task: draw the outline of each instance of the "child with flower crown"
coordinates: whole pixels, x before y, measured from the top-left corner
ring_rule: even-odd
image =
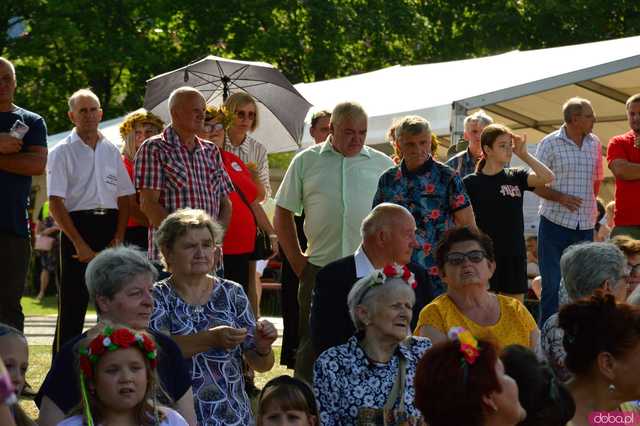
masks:
[[[159,406],[155,399],[157,383],[156,377],[157,351],[155,342],[149,334],[124,327],[108,327],[99,334],[82,342],[79,349],[79,373],[82,398],[81,406],[74,410],[76,414],[59,423],[59,426],[100,425],[105,426],[109,425],[180,426],[187,425],[186,421],[175,411],[167,407]]]

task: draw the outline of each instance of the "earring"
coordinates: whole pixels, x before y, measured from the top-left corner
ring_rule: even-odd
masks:
[[[612,382],[608,387],[608,391],[611,393],[615,392],[616,388],[614,384]]]

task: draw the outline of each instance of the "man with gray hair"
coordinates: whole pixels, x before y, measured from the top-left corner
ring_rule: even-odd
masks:
[[[540,311],[540,324],[544,324],[547,318],[558,311],[558,294],[561,275],[559,261],[564,250],[572,244],[583,241],[593,241],[597,210],[596,198],[603,176],[602,148],[599,139],[592,132],[596,118],[590,102],[582,98],[570,98],[563,106],[564,123],[560,129],[548,135],[539,142],[536,152],[536,157],[555,173],[555,181],[548,186],[536,188],[535,193],[542,197],[539,210],[540,220],[538,235],[538,254],[542,283]]]
[[[81,89],[72,94],[68,101],[70,120],[75,126],[69,135],[50,151],[47,173],[47,187],[51,214],[61,230],[60,249],[59,311],[53,349],[54,355],[65,342],[82,332],[88,301],[84,275],[88,262],[99,252],[109,246],[114,246],[123,243],[129,212],[129,196],[135,193],[134,189],[117,147],[103,136],[98,127],[103,115],[98,97],[89,89]]]
[[[31,256],[30,231],[27,216],[32,177],[43,173],[47,161],[46,130],[45,121],[39,115],[13,104],[17,84],[14,65],[8,60],[0,56],[0,245],[0,263],[3,267],[3,281],[0,285],[0,321],[22,331],[24,320],[21,304],[21,299],[26,280],[29,261]]]
[[[431,155],[431,130],[428,120],[418,116],[407,116],[400,120],[395,129],[397,145],[402,160],[399,165],[388,170],[380,177],[377,193],[374,198],[373,206],[386,202],[397,203],[407,208],[413,216],[417,225],[416,235],[419,246],[413,250],[412,261],[425,268],[434,286],[436,294],[440,294],[445,290],[439,274],[435,259],[435,247],[444,232],[454,226],[467,226],[476,227],[472,208],[460,176],[449,167],[435,160]]]
[[[224,167],[218,147],[199,138],[197,134],[204,126],[206,104],[203,95],[196,89],[186,86],[174,90],[169,97],[168,103],[172,122],[162,133],[145,141],[135,156],[135,184],[140,193],[140,208],[149,220],[149,258],[159,264],[159,251],[154,242],[154,232],[168,215],[181,208],[202,209],[226,229],[231,217],[231,203],[227,195],[233,191],[233,185]]]
[[[53,362],[35,399],[40,411],[39,426],[56,425],[64,419],[69,412],[81,403],[81,393],[76,381],[69,379],[76,376],[77,344],[87,337],[94,337],[108,325],[120,324],[135,330],[146,331],[154,337],[159,348],[157,373],[164,391],[171,401],[160,400],[165,404],[175,404],[175,408],[187,421],[190,425],[195,425],[196,421],[190,377],[179,348],[169,336],[149,330],[149,323],[153,307],[152,288],[157,275],[156,267],[146,258],[144,253],[128,247],[120,246],[103,250],[88,264],[86,272],[86,284],[91,300],[95,305],[98,315],[98,325],[74,337],[61,347]]]
[[[276,196],[276,209],[274,221],[281,246],[295,273],[301,280],[298,294],[299,308],[299,345],[296,362],[295,375],[311,381],[313,354],[309,332],[309,313],[312,292],[315,285],[316,275],[321,268],[331,262],[355,252],[360,242],[359,228],[363,219],[369,212],[378,179],[385,170],[393,166],[392,160],[384,154],[365,145],[367,130],[367,115],[359,103],[345,102],[334,107],[330,123],[330,134],[326,141],[312,146],[298,153],[291,162]],[[309,243],[305,254],[301,253],[293,218],[294,214],[300,214],[303,209],[305,213],[305,232]]]
[[[570,303],[589,296],[599,289],[614,295],[617,301],[624,302],[626,297],[628,285],[627,281],[630,271],[627,265],[625,256],[614,244],[608,243],[593,242],[572,245],[565,250],[560,260],[560,267]],[[558,324],[558,314],[556,313],[548,317],[541,330],[541,347],[543,352],[559,379],[563,381],[570,379],[571,375],[564,363],[566,356],[562,342],[564,333]]]
[[[411,262],[412,251],[419,246],[415,237],[416,226],[414,218],[406,208],[393,203],[383,203],[376,206],[364,219],[361,227],[362,243],[353,254],[330,263],[318,272],[311,310],[311,333],[315,354],[318,355],[328,348],[345,343],[355,332],[347,307],[347,296],[355,282],[376,270],[394,263],[407,266],[414,273],[417,285],[414,291],[416,296],[411,323],[411,330],[415,328],[421,309],[429,303],[434,297],[431,281],[421,266]]]
[[[455,170],[462,178],[475,172],[476,166],[482,156],[481,139],[482,132],[485,127],[493,123],[493,119],[482,110],[479,110],[474,113],[466,117],[464,121],[464,140],[469,143],[466,149],[452,156],[445,164]]]

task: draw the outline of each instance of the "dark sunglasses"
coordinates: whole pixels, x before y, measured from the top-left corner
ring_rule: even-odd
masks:
[[[473,250],[465,253],[457,252],[452,252],[448,254],[445,258],[445,262],[451,264],[449,265],[458,266],[464,263],[465,258],[470,260],[473,263],[479,263],[486,258],[486,253],[482,250]]]
[[[222,123],[205,123],[204,126],[204,130],[207,132],[211,132],[221,130],[225,127],[224,126]]]

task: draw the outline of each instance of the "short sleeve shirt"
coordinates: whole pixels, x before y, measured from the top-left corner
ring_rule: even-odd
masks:
[[[117,202],[119,197],[135,194],[135,189],[125,168],[118,148],[101,134],[96,145],[92,148],[83,142],[74,128],[68,137],[59,143],[50,151],[47,167],[47,190],[49,196],[55,196],[63,198],[66,209],[70,212],[100,208],[117,209]]]
[[[460,177],[463,178],[470,174],[475,173],[476,166],[477,162],[471,154],[468,148],[450,158],[445,164],[450,167],[459,174]]]
[[[421,168],[412,173],[408,170],[403,162],[399,165],[388,170],[381,176],[378,185],[378,189],[374,197],[373,206],[386,202],[396,203],[405,207],[410,211],[415,220],[417,228],[416,237],[420,247],[414,250],[412,257],[412,261],[419,264],[426,269],[434,285],[436,295],[444,292],[444,286],[439,276],[435,258],[435,247],[446,230],[454,226],[454,219],[453,214],[457,211],[470,206],[470,202],[461,179],[453,169],[431,158]]]
[[[530,334],[537,328],[535,321],[525,306],[518,300],[512,297],[500,295],[496,295],[500,306],[500,315],[497,323],[489,326],[483,326],[466,317],[457,307],[447,294],[443,294],[425,307],[420,314],[416,331],[416,335],[422,326],[429,325],[446,335],[452,327],[462,326],[478,338],[491,341],[500,349],[509,345],[516,344],[531,348]]]
[[[615,178],[615,197],[614,222],[615,226],[636,226],[640,225],[640,179],[632,180],[627,180]],[[607,160],[609,164],[616,159],[622,159],[631,163],[640,164],[640,148],[635,146],[635,132],[632,130],[624,134],[616,136],[611,139],[607,148]]]
[[[242,160],[235,155],[229,152],[223,151],[221,153],[224,165],[234,187],[234,192],[229,193],[229,198],[232,204],[232,214],[223,243],[223,253],[231,255],[249,253],[253,252],[255,246],[256,230],[256,225],[253,213],[247,203],[251,203],[255,201],[257,194],[257,189],[250,172]],[[244,198],[239,195],[241,190]]]
[[[156,283],[154,290],[154,310],[150,323],[150,329],[169,335],[191,335],[221,325],[247,329],[248,333],[243,343],[231,350],[211,347],[208,351],[195,354],[189,359],[187,364],[191,375],[196,414],[199,426],[251,425],[251,404],[244,389],[243,372],[243,355],[246,351],[255,349],[255,319],[246,295],[239,284],[217,278],[208,302],[203,305],[192,305],[185,302],[174,290],[169,279]]]
[[[531,190],[527,182],[529,171],[521,168],[508,168],[495,175],[491,176],[480,173],[474,173],[465,177],[463,181],[473,207],[477,225],[492,238],[496,254],[502,256],[524,256],[526,252],[524,236],[523,199],[525,190]]]
[[[183,145],[172,126],[168,126],[162,133],[145,141],[137,153],[135,159],[135,180],[136,188],[160,191],[159,203],[170,213],[182,208],[202,209],[215,220],[219,218],[220,201],[234,189],[223,164],[219,149],[212,143],[196,138],[196,148],[191,152]],[[159,259],[158,250],[154,243],[153,228],[149,226],[149,255],[152,260]]]
[[[387,155],[365,145],[357,156],[345,157],[332,148],[332,136],[324,142],[314,145],[298,153],[291,162],[276,196],[276,205],[299,215],[305,211],[304,232],[308,239],[307,253],[310,262],[314,265],[322,267],[335,260],[353,254],[361,242],[360,230],[361,222],[370,211],[378,181],[383,172],[395,164]]]
[[[29,233],[28,217],[27,208],[28,208],[32,177],[20,175],[0,170],[0,219],[0,232],[5,232],[28,239]],[[39,115],[19,107],[15,107],[11,112],[0,112],[0,133],[8,133],[16,121],[20,120],[30,127],[23,139],[22,153],[29,151],[29,148],[37,146],[46,147],[46,137],[47,133],[45,121]]]
[[[555,224],[574,230],[576,229],[585,230],[593,229],[597,219],[597,207],[594,192],[594,182],[603,180],[602,147],[598,138],[592,133],[585,136],[580,147],[566,135],[566,128],[564,124],[560,129],[548,135],[539,142],[536,151],[536,157],[554,172],[555,180],[549,185],[552,189],[570,195],[579,197],[583,200],[580,208],[573,213],[559,203],[541,198],[539,214]]]

